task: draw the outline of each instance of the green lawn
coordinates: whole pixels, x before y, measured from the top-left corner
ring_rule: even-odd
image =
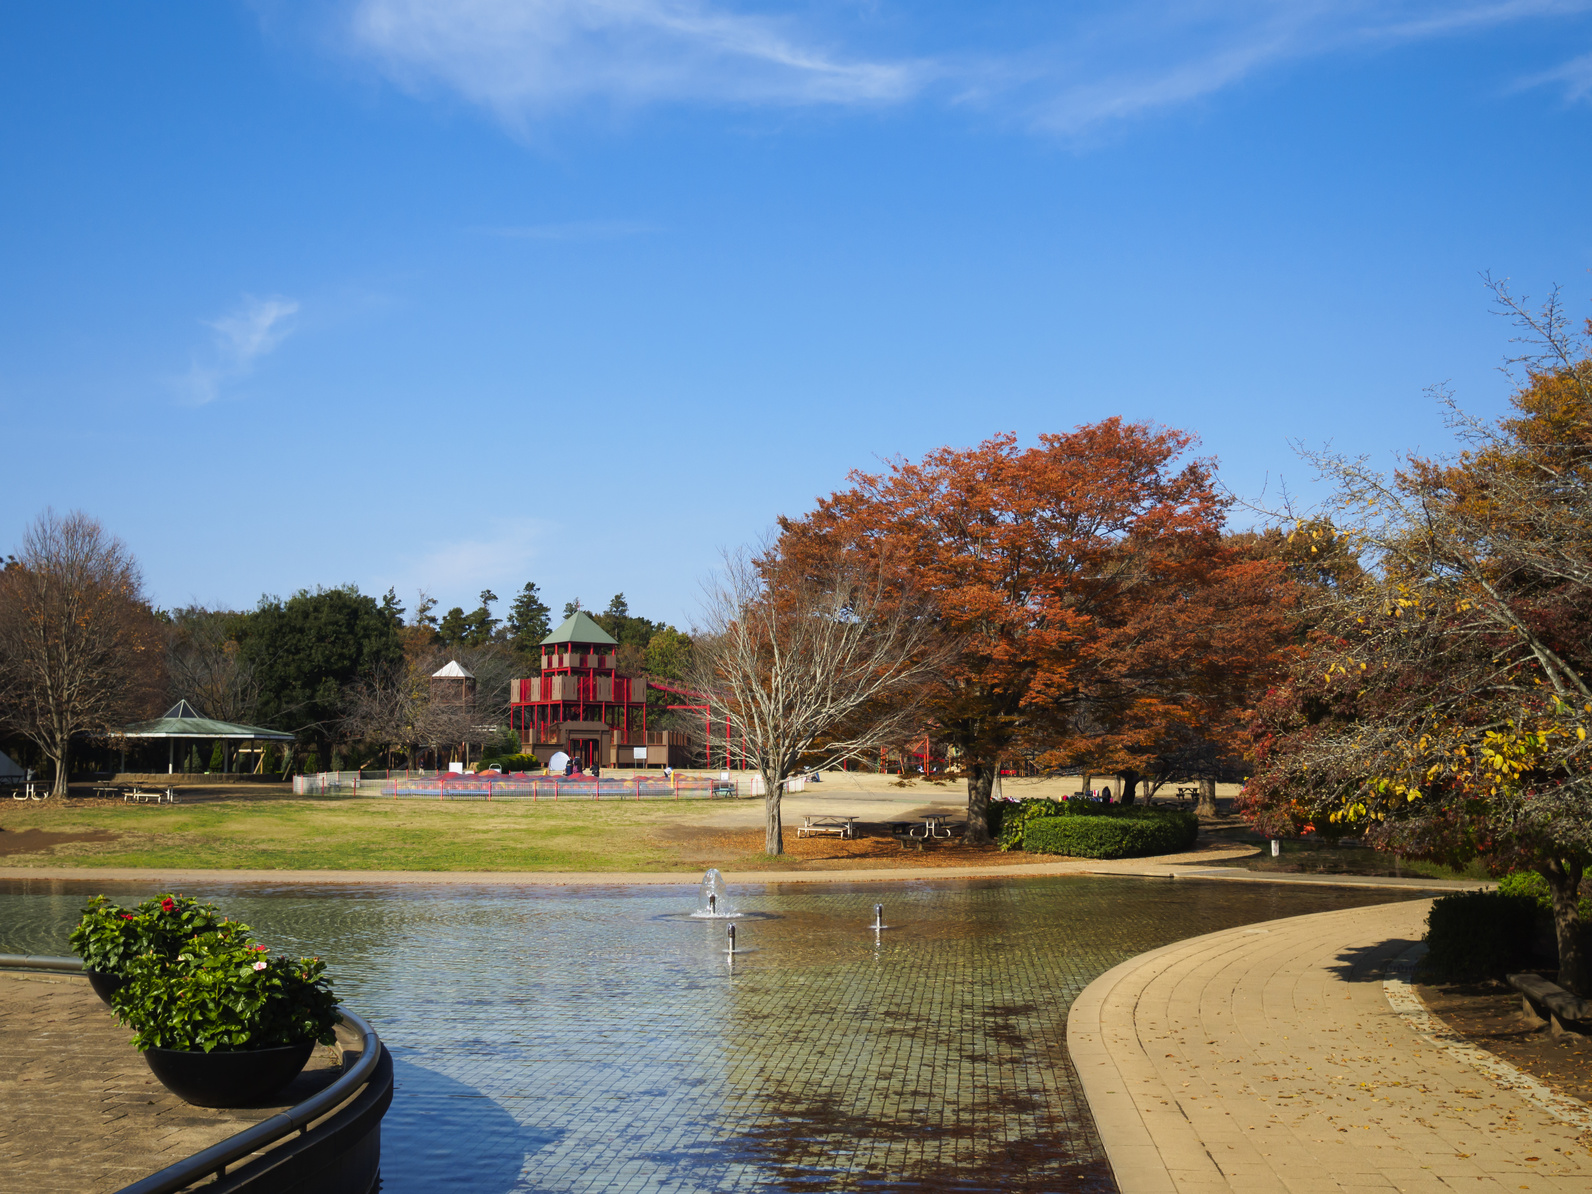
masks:
[[[689,868],[692,849],[677,831],[689,831],[714,812],[723,812],[723,802],[457,802],[362,799],[281,799],[170,806],[77,807],[50,802],[0,809],[0,843],[20,841],[10,835],[31,829],[72,835],[98,831],[116,836],[97,840],[60,842],[42,850],[0,855],[0,866],[41,866],[458,871],[659,871]]]

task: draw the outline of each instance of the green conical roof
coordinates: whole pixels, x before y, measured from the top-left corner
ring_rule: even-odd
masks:
[[[569,643],[618,646],[617,641],[597,624],[585,611],[578,610],[541,641],[541,645],[551,645]]]

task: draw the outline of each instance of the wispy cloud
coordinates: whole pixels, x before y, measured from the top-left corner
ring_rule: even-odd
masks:
[[[792,19],[742,13],[706,0],[357,0],[350,25],[357,46],[378,57],[390,71],[411,82],[440,81],[512,122],[591,100],[630,107],[664,100],[793,105],[887,103],[905,98],[919,87],[922,68],[909,61],[875,61],[833,50],[800,30]]]
[[[486,536],[453,539],[423,547],[408,561],[402,573],[376,578],[373,591],[381,592],[391,585],[401,594],[412,594],[422,588],[437,596],[445,605],[463,601],[487,587],[510,599],[528,573],[531,564],[544,554],[539,549],[553,527],[545,521],[533,519],[501,520],[486,528]]]
[[[1528,77],[1520,81],[1519,89],[1544,86],[1557,86],[1561,88],[1565,99],[1571,103],[1592,98],[1592,54],[1587,54],[1573,59],[1552,70]]]
[[[280,296],[261,298],[245,295],[238,309],[211,320],[200,320],[214,334],[210,352],[195,356],[179,387],[189,401],[197,405],[214,401],[227,383],[237,381],[248,375],[258,360],[273,351],[291,331],[291,320],[301,307],[297,301]]]
[[[1067,135],[1083,134],[1115,121],[1150,115],[1209,97],[1292,63],[1336,54],[1375,52],[1413,43],[1466,34],[1526,20],[1567,16],[1592,7],[1588,0],[1477,0],[1458,4],[1441,0],[1143,0],[1114,7],[1110,14],[1080,21],[1065,35],[1006,63],[1009,87],[993,89],[1001,100],[1017,101],[1035,127]]]
[[[973,9],[937,8],[935,18],[895,0],[824,5],[808,0],[773,0],[751,13],[732,0],[353,0],[348,32],[356,48],[411,88],[443,85],[521,130],[557,113],[596,103],[622,108],[661,103],[889,107],[930,96],[991,111],[1053,134],[1072,136],[1204,99],[1288,63],[1337,53],[1362,52],[1587,11],[1592,0],[1120,0],[1047,7],[991,0]],[[1577,95],[1585,93],[1592,67],[1577,59],[1556,80]]]

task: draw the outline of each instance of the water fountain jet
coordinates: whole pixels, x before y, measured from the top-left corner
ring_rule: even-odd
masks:
[[[701,882],[699,908],[690,915],[695,918],[708,919],[723,919],[741,915],[733,907],[728,895],[727,885],[720,871],[716,868],[710,868],[705,873]]]

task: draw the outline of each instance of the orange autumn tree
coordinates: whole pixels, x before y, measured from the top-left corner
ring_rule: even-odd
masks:
[[[1241,564],[1224,555],[1220,532],[1225,503],[1215,489],[1211,462],[1188,457],[1194,437],[1181,431],[1113,418],[1066,433],[1041,435],[1035,447],[1021,448],[1014,434],[999,435],[971,449],[940,448],[918,463],[896,462],[883,475],[851,474],[851,487],[822,500],[809,516],[782,520],[778,551],[784,558],[821,562],[842,551],[887,561],[910,574],[915,591],[932,600],[943,637],[957,646],[953,661],[941,669],[926,708],[936,733],[957,750],[968,784],[968,839],[989,841],[989,799],[1001,759],[1021,751],[1056,766],[1083,761],[1120,771],[1145,758],[1170,724],[1187,721],[1189,698],[1210,676],[1192,635],[1209,616],[1220,571]]]

